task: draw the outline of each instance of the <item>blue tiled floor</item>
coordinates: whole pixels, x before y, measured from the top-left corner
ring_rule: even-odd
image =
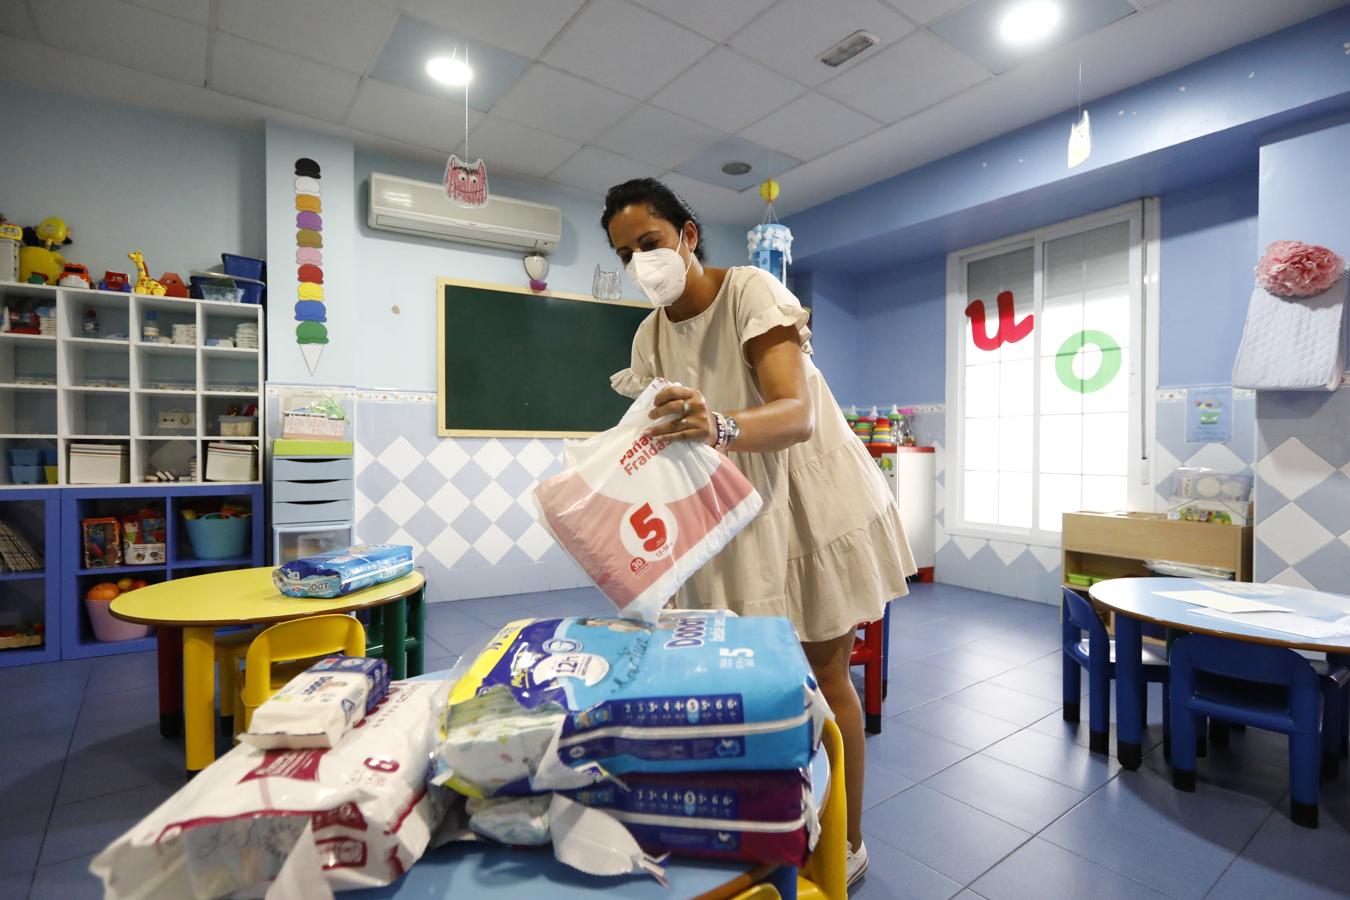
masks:
[[[921,585],[893,608],[890,690],[882,734],[869,738],[865,825],[872,866],[852,896],[866,900],[949,898],[1000,900],[1065,897],[1138,898],[1345,897],[1350,883],[1350,795],[1347,776],[1323,784],[1322,828],[1310,832],[1289,823],[1284,742],[1276,736],[1248,730],[1200,762],[1200,789],[1193,795],[1174,791],[1157,745],[1137,772],[1123,772],[1113,759],[1088,754],[1085,734],[1060,720],[1057,609],[941,585]],[[90,857],[182,784],[182,746],[158,738],[152,655],[136,655],[0,670],[0,798],[0,899],[100,897],[99,885],[86,871]],[[578,590],[434,605],[428,616],[427,668],[448,667],[459,653],[474,649],[504,621],[523,615],[601,612],[608,607],[594,591]],[[1159,741],[1161,706],[1155,693],[1150,706],[1150,745]]]

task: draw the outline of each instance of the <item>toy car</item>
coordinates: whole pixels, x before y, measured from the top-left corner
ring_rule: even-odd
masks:
[[[103,278],[99,283],[99,290],[131,293],[131,283],[128,274],[120,272],[109,271],[105,271]]]
[[[86,265],[72,263],[66,263],[57,282],[59,286],[91,288],[91,281]]]

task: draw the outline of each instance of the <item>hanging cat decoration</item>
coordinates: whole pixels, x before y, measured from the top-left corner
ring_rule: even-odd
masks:
[[[447,161],[444,174],[444,186],[448,197],[463,206],[473,208],[482,207],[488,204],[488,190],[487,175],[484,161],[480,157],[472,166],[451,153]]]

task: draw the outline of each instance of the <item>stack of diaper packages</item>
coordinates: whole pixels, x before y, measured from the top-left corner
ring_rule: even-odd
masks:
[[[722,611],[663,612],[655,624],[617,617],[522,620],[504,626],[453,685],[442,719],[434,780],[469,798],[460,814],[461,838],[486,838],[517,845],[552,844],[557,858],[585,872],[609,875],[645,871],[659,877],[665,854],[801,865],[814,843],[818,824],[808,771],[828,709],[816,686],[791,624],[783,618],[739,618]]]
[[[247,739],[211,765],[98,855],[89,867],[102,881],[108,899],[177,900],[245,896],[282,900],[317,900],[337,891],[388,885],[421,857],[444,814],[446,793],[429,785],[439,717],[449,682],[388,682],[383,660],[330,659],[296,678],[277,698],[257,710]]]

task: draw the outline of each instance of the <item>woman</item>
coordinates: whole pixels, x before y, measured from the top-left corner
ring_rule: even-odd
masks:
[[[701,441],[726,452],[762,495],[762,513],[680,590],[677,606],[730,609],[742,615],[784,615],[795,625],[816,678],[836,717],[845,741],[850,884],[863,873],[868,862],[861,831],[865,754],[862,709],[850,678],[849,659],[857,625],[882,618],[885,603],[907,593],[905,578],[916,570],[895,504],[879,471],[853,433],[810,356],[808,316],[796,298],[775,278],[756,267],[707,268],[698,216],[671,190],[655,179],[637,179],[609,189],[601,222],[629,275],[657,308],[640,326],[633,342],[631,367],[612,377],[615,390],[634,398],[657,376],[680,383],[659,393],[651,418],[675,417],[648,432],[670,440]]]

